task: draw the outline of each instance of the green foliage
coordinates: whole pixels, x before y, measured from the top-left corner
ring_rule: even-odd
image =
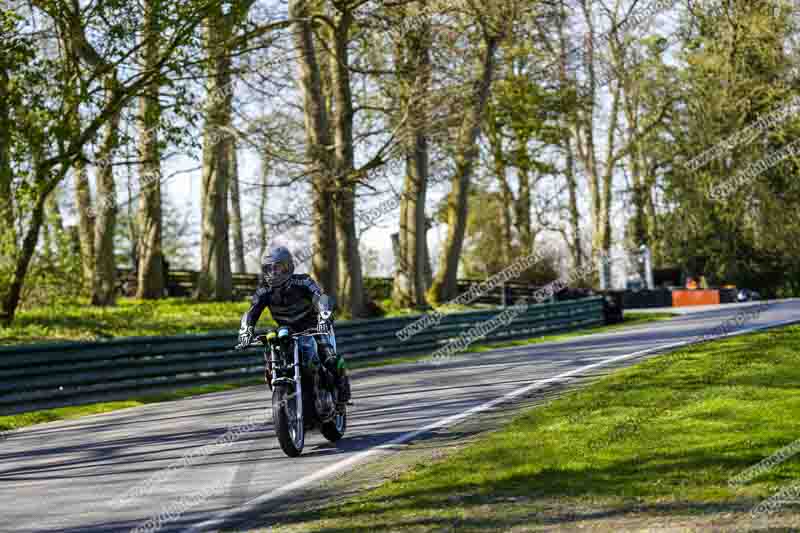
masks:
[[[800,184],[796,178],[800,167],[796,158],[789,158],[748,181],[723,200],[711,201],[707,193],[714,184],[725,182],[800,136],[800,120],[794,112],[784,120],[765,129],[750,141],[741,144],[694,172],[682,165],[672,166],[665,174],[666,203],[672,208],[660,218],[659,225],[665,229],[660,237],[665,263],[704,270],[712,284],[730,283],[759,289],[765,294],[798,294],[795,280],[800,272],[800,216],[796,208],[800,199]],[[797,30],[788,14],[775,12],[768,4],[739,1],[710,5],[685,22],[685,50],[682,57],[688,66],[682,71],[680,86],[673,88],[681,99],[680,112],[672,119],[672,142],[687,161],[702,151],[716,147],[766,114],[787,104],[796,93],[790,76],[792,62],[782,46]]]
[[[469,212],[465,240],[461,262],[464,278],[473,279],[489,277],[506,269],[509,265],[504,259],[503,244],[501,236],[503,234],[501,210],[505,207],[501,193],[486,190],[477,185],[472,187],[469,199]],[[543,285],[559,278],[556,255],[545,253],[540,250],[541,261],[520,275],[517,281],[532,283],[536,285]],[[515,243],[512,247],[512,261],[530,254]]]
[[[82,281],[81,260],[74,237],[66,231],[53,229],[54,237],[53,250],[48,250],[43,247],[33,258],[25,283],[22,295],[22,307],[29,309],[41,306],[49,306],[55,301],[61,301],[68,302],[73,301],[80,296]]]
[[[504,206],[500,193],[481,190],[477,185],[472,188],[469,200],[469,210],[464,248],[462,252],[461,264],[463,269],[463,277],[472,279],[486,277],[500,271],[507,266],[503,261],[503,244],[502,239],[497,237],[503,234],[501,212]]]

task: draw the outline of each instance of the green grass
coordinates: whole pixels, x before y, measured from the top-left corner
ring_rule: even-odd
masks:
[[[148,404],[177,400],[197,395],[232,390],[240,387],[264,383],[262,378],[255,379],[238,383],[199,386],[175,391],[153,394],[122,401],[107,402],[90,404],[81,406],[67,407],[35,411],[16,415],[0,416],[0,432],[11,430],[46,422],[73,419],[95,414],[105,413]]]
[[[547,405],[524,412],[503,429],[484,436],[448,458],[423,464],[350,502],[310,514],[294,516],[292,530],[359,531],[439,531],[444,526],[458,521],[458,530],[509,530],[513,526],[536,523],[535,514],[547,511],[571,520],[576,509],[635,509],[642,504],[668,509],[673,505],[698,511],[705,505],[740,505],[744,510],[800,478],[800,459],[788,460],[741,486],[730,488],[727,480],[800,437],[800,325],[701,345],[660,356],[608,376],[587,387],[565,395]]]
[[[384,318],[422,314],[426,312],[411,308],[399,308],[395,306],[392,299],[385,299],[377,303],[384,313]],[[444,314],[453,313],[474,311],[498,308],[498,306],[489,304],[473,304],[469,305],[451,304],[444,304],[434,308]]]
[[[0,344],[4,345],[54,341],[80,340],[85,341],[114,337],[175,335],[238,330],[241,316],[249,307],[249,302],[198,303],[189,299],[173,298],[154,301],[146,301],[124,298],[118,300],[118,305],[106,308],[91,306],[84,302],[66,303],[20,311],[11,327],[0,327]],[[259,324],[267,326],[270,322],[267,315]]]

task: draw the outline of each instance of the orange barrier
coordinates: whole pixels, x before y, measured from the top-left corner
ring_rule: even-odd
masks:
[[[720,304],[720,294],[718,290],[672,290],[672,301],[673,307],[677,307]]]

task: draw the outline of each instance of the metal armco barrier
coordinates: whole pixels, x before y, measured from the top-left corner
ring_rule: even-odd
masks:
[[[74,342],[0,348],[0,415],[104,401],[118,400],[197,385],[239,382],[263,375],[263,348],[238,352],[231,350],[237,341],[236,332],[222,334],[130,338],[101,342]],[[430,354],[473,326],[497,316],[503,309],[444,315],[440,323],[402,342],[396,337],[397,331],[417,320],[421,315],[384,319],[341,322],[336,324],[337,344],[340,352],[350,361]],[[603,297],[591,298],[531,306],[507,325],[490,332],[481,342],[527,338],[558,331],[566,331],[603,323]]]

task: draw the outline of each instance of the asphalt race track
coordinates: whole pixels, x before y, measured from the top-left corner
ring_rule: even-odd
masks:
[[[640,326],[620,332],[579,337],[573,340],[472,354],[436,365],[430,363],[398,365],[352,373],[354,402],[345,439],[334,447],[315,432],[307,434],[304,454],[296,460],[283,455],[272,432],[269,392],[264,385],[88,417],[72,421],[48,423],[10,433],[0,439],[0,531],[75,532],[127,531],[144,527],[147,521],[167,509],[172,517],[159,531],[214,530],[256,509],[265,508],[317,487],[321,480],[391,452],[391,447],[415,439],[436,428],[450,427],[480,411],[492,408],[547,386],[617,367],[689,343],[748,305],[731,305],[685,314],[670,321]],[[741,326],[742,331],[800,321],[800,301],[789,300],[774,303],[756,319]],[[237,432],[233,441],[222,439],[232,426],[250,430]]]

